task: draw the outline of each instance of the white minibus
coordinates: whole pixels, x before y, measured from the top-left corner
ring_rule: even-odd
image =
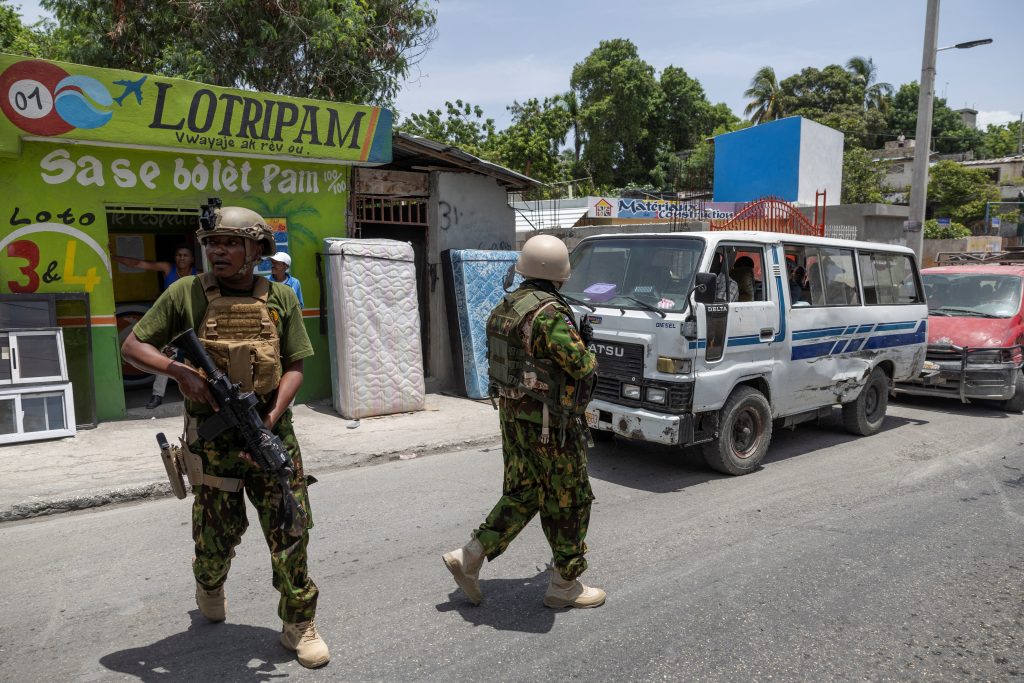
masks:
[[[585,416],[589,427],[631,439],[681,446],[701,444],[709,466],[728,474],[745,474],[758,468],[770,443],[773,426],[791,426],[831,414],[833,405],[841,405],[844,426],[853,433],[870,436],[883,426],[891,385],[919,375],[925,360],[928,312],[913,251],[901,246],[776,233],[718,231],[714,232],[603,235],[586,238],[571,252],[572,274],[560,292],[593,327],[591,349],[598,357],[598,380]]]

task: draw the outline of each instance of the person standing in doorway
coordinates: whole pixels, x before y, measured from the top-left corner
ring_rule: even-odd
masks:
[[[587,427],[580,421],[596,377],[596,357],[587,349],[589,325],[578,327],[571,308],[557,292],[571,274],[567,248],[557,237],[542,235],[527,240],[514,268],[525,279],[518,288],[505,296],[492,312],[487,323],[489,372],[492,388],[500,397],[499,417],[503,444],[504,476],[503,495],[465,546],[444,554],[442,560],[470,601],[478,605],[482,599],[478,576],[484,558],[495,560],[537,513],[553,554],[550,582],[543,603],[552,608],[601,606],[606,600],[605,590],[584,585],[578,578],[587,568],[585,543],[593,495],[588,476],[586,455]]]
[[[299,301],[300,308],[304,307],[304,303],[302,294],[300,281],[289,273],[291,265],[291,258],[288,253],[279,251],[270,257],[271,265],[271,274],[267,277],[271,280],[285,285],[291,287],[294,291]]]
[[[191,247],[185,244],[179,244],[175,250],[174,264],[164,261],[154,261],[122,256],[113,256],[114,260],[123,265],[161,273],[161,291],[165,291],[172,283],[185,276],[198,274],[194,264],[194,255]],[[151,397],[145,408],[152,410],[162,404],[166,391],[169,379],[168,375],[158,374],[154,378]]]

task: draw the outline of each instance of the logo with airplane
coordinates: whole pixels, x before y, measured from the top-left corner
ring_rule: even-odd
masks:
[[[27,133],[43,136],[61,135],[75,129],[95,129],[106,125],[115,114],[114,103],[123,108],[126,97],[133,96],[137,104],[141,105],[143,98],[142,87],[148,76],[143,76],[137,80],[119,80],[112,83],[123,91],[114,98],[103,83],[89,76],[70,74],[55,64],[37,60],[25,60],[11,65],[0,76],[0,110],[16,126]]]

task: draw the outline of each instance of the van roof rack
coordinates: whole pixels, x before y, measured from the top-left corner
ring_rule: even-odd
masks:
[[[1024,246],[1013,246],[999,252],[941,252],[937,254],[936,261],[938,266],[954,265],[1024,265]]]

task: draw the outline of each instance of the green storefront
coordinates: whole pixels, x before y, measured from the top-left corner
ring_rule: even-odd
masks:
[[[307,364],[301,401],[331,395],[327,340],[320,332],[316,255],[324,237],[345,236],[352,165],[377,165],[391,161],[391,112],[382,108],[324,102],[223,88],[158,76],[0,55],[0,287],[0,299],[10,302],[50,301],[63,334],[78,423],[93,412],[99,420],[121,417],[126,411],[126,391],[141,391],[148,379],[120,361],[119,344],[132,323],[160,293],[158,274],[125,267],[111,259],[111,254],[171,262],[176,245],[196,246],[194,236],[200,206],[211,196],[259,211],[275,229],[279,248],[292,254],[292,273],[304,284],[304,321],[317,353]],[[197,266],[202,267],[202,254],[197,249]]]

